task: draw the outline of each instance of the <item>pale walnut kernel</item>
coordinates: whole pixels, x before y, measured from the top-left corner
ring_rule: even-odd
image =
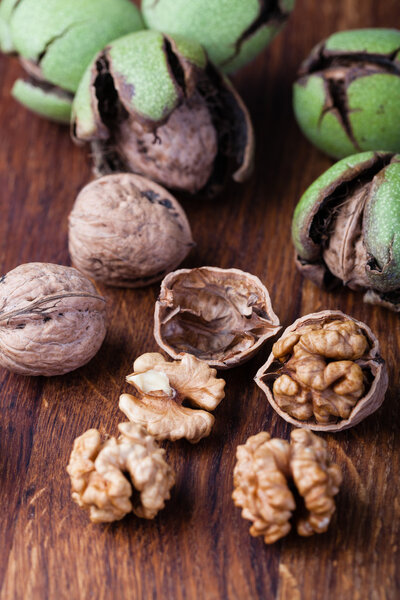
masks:
[[[292,430],[291,437],[291,454],[290,465],[293,479],[298,490],[304,501],[308,514],[305,518],[298,519],[297,528],[298,533],[303,536],[309,536],[315,533],[326,532],[335,509],[334,496],[338,493],[342,478],[341,469],[335,464],[331,464],[329,460],[325,441],[304,429]]]
[[[291,529],[290,520],[299,497],[292,494],[289,485],[293,485],[304,500],[306,516],[301,516],[297,521],[297,531],[299,535],[306,536],[326,531],[335,510],[333,496],[338,493],[342,477],[338,466],[330,463],[327,455],[326,442],[308,431],[302,430],[292,431],[290,444],[284,440],[270,438],[269,433],[263,432],[249,438],[246,444],[237,448],[237,461],[234,471],[234,491],[232,495],[235,504],[242,508],[242,517],[254,522],[249,531],[254,536],[264,536],[265,543],[272,543],[285,536]]]
[[[271,440],[270,435],[264,431],[249,438],[245,445],[237,447],[237,461],[234,471],[234,485],[235,489],[232,495],[234,501],[237,506],[242,507],[242,517],[253,522],[249,532],[255,537],[263,535],[266,543],[273,543],[288,533],[291,527],[289,521],[295,506],[294,498],[287,485],[287,478],[289,466],[289,444],[284,440]]]
[[[136,395],[121,394],[119,406],[130,421],[140,424],[158,440],[168,439],[174,441],[184,437],[194,444],[210,434],[215,418],[208,411],[216,408],[224,396],[225,380],[216,377],[216,370],[189,354],[183,354],[180,361],[166,361],[160,353],[146,353],[137,359],[133,365],[134,371],[126,380],[134,386]],[[197,410],[182,405],[187,398],[194,406],[207,410]]]
[[[367,325],[339,311],[328,310],[306,315],[297,320],[285,330],[280,340],[274,344],[272,351],[267,361],[258,371],[255,378],[256,383],[264,392],[270,404],[281,417],[296,426],[318,431],[342,431],[357,424],[378,409],[383,402],[388,384],[388,374],[385,362],[381,355],[379,341]]]
[[[274,398],[279,406],[290,415],[299,419],[310,419],[313,415],[318,423],[328,423],[333,417],[348,418],[353,408],[364,392],[364,376],[361,367],[353,361],[362,357],[368,348],[368,342],[354,321],[333,321],[323,324],[316,324],[298,329],[295,333],[275,343],[272,351],[275,358],[284,359],[290,354],[290,358],[285,364],[283,374],[275,380],[273,387]],[[328,362],[329,358],[338,362]]]
[[[88,510],[92,522],[98,523],[119,520],[132,511],[139,517],[151,519],[164,507],[166,499],[170,499],[170,489],[174,483],[174,474],[164,459],[165,450],[159,448],[154,439],[141,427],[132,423],[123,423],[118,426],[120,433],[119,439],[111,438],[102,443],[100,433],[94,429],[89,430],[75,440],[67,470],[71,478],[72,498],[80,506]],[[135,489],[138,494],[134,494]]]

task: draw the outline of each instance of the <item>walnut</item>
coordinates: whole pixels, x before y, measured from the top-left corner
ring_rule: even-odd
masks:
[[[286,420],[295,425],[314,430],[340,431],[355,425],[377,409],[382,404],[388,383],[388,376],[385,363],[380,354],[379,342],[367,326],[339,311],[324,311],[307,315],[298,320],[285,330],[280,340],[275,343],[268,361],[259,370],[254,380],[264,392],[273,408]]]
[[[75,440],[67,470],[71,478],[72,498],[80,506],[88,510],[91,521],[98,523],[119,520],[132,511],[139,517],[153,519],[164,506],[166,500],[170,498],[170,489],[174,484],[173,472],[164,459],[165,450],[159,448],[152,436],[148,435],[142,427],[132,423],[123,423],[118,426],[121,435],[116,440],[113,436],[102,443],[100,433],[95,429],[89,430]]]
[[[194,444],[210,434],[215,418],[208,411],[215,409],[223,398],[225,381],[215,377],[217,371],[190,354],[183,354],[180,361],[167,362],[160,353],[146,353],[137,359],[133,365],[134,371],[126,380],[135,387],[136,395],[123,394],[120,398],[119,406],[129,420],[144,426],[149,433],[159,440],[168,439],[174,441],[184,437]],[[186,398],[195,406],[205,410],[196,410],[182,405]]]
[[[335,508],[333,496],[337,494],[342,480],[340,468],[329,461],[325,441],[306,430],[294,430],[291,434],[291,442],[279,439],[272,439],[268,433],[262,432],[249,438],[245,445],[237,447],[237,461],[234,471],[234,491],[232,495],[235,504],[242,508],[242,517],[253,522],[249,532],[254,536],[264,536],[265,543],[270,544],[285,536],[291,529],[290,520],[299,498],[290,491],[289,485],[292,481],[297,491],[304,500],[306,516],[301,516],[297,521],[297,531],[299,535],[306,536],[326,531]]]
[[[92,283],[75,269],[55,264],[41,263],[29,263],[18,266],[0,279],[0,365],[13,372],[25,375],[60,375],[76,369],[89,361],[99,350],[106,333],[105,314],[105,300],[100,296]]]
[[[109,285],[129,287],[138,287],[150,284],[163,278],[166,273],[176,268],[184,259],[194,244],[192,239],[190,226],[182,207],[172,195],[159,185],[143,177],[127,173],[120,173],[103,177],[88,184],[79,194],[69,218],[69,250],[74,265],[85,274]]]
[[[212,366],[223,369],[234,367],[250,359],[261,347],[264,343],[280,329],[279,320],[273,311],[268,291],[257,277],[237,269],[224,269],[213,267],[203,267],[194,269],[182,269],[169,274],[162,282],[159,299],[156,304],[154,333],[157,344],[173,358],[180,358],[183,353],[190,353]]]

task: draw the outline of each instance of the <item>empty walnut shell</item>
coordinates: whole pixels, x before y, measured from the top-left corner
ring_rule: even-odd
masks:
[[[189,224],[183,209],[174,197],[162,187],[143,177],[128,173],[120,173],[103,177],[88,184],[79,194],[69,218],[69,250],[74,265],[88,276],[112,286],[137,287],[148,285],[163,278],[165,274],[174,269],[181,263],[194,245]]]
[[[274,345],[272,352],[266,363],[259,370],[255,378],[257,385],[264,391],[270,404],[282,418],[298,427],[312,430],[336,432],[347,429],[357,424],[380,407],[383,401],[388,384],[388,375],[385,362],[380,353],[379,342],[367,325],[350,317],[339,311],[325,311],[309,314],[297,320],[285,330],[280,339]]]
[[[234,367],[250,359],[270,337],[274,336],[280,328],[279,320],[273,311],[268,291],[257,277],[237,269],[223,269],[215,267],[202,267],[193,269],[183,269],[171,273],[162,281],[160,295],[156,304],[154,332],[155,338],[160,347],[174,358],[181,358],[183,353],[189,353],[217,368],[225,369]]]
[[[98,351],[104,339],[106,331],[105,316],[105,300],[98,294],[94,285],[74,268],[45,263],[29,263],[18,266],[0,279],[0,366],[18,374],[29,375],[61,375],[78,368],[87,363]]]

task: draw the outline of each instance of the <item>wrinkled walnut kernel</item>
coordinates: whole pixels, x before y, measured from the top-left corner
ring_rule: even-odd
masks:
[[[280,328],[278,318],[273,311],[268,291],[257,277],[237,269],[224,269],[213,267],[203,267],[195,269],[182,269],[169,274],[162,282],[159,299],[156,304],[154,332],[157,344],[173,358],[179,358],[184,353],[189,353],[217,368],[229,368],[239,365],[252,357],[270,337],[274,336]]]
[[[264,536],[265,543],[270,544],[285,536],[291,529],[290,519],[296,507],[295,497],[290,490],[288,483],[292,479],[297,491],[304,500],[306,516],[301,516],[297,521],[297,531],[299,535],[304,536],[325,532],[329,525],[331,517],[335,510],[333,496],[337,494],[342,478],[340,468],[329,461],[325,441],[306,430],[292,430],[290,444],[284,440],[272,439],[268,433],[262,432],[249,438],[245,444],[237,447],[237,461],[234,471],[234,491],[232,495],[235,504],[242,508],[242,517],[253,522],[249,532],[254,536]]]
[[[158,440],[168,439],[174,441],[184,437],[194,444],[210,434],[215,419],[208,411],[216,408],[224,396],[225,380],[215,377],[216,371],[192,355],[184,354],[179,361],[166,361],[160,353],[146,353],[137,359],[133,366],[135,372],[127,377],[127,381],[135,387],[136,395],[122,394],[118,405],[130,421],[140,424]],[[196,410],[182,405],[186,398],[195,406],[207,410]]]
[[[383,400],[387,385],[387,374],[384,362],[379,353],[379,344],[367,326],[339,312],[326,311],[306,316],[300,319],[284,332],[283,337],[274,344],[270,358],[257,374],[256,382],[265,392],[269,401],[281,416],[292,423],[314,429],[329,429],[333,431],[350,427],[378,408]]]
[[[91,521],[98,523],[119,520],[132,511],[139,517],[151,519],[165,506],[165,500],[170,499],[170,489],[174,484],[174,474],[164,459],[165,450],[159,448],[154,439],[141,427],[132,423],[123,423],[118,426],[120,433],[118,439],[110,438],[102,443],[99,431],[93,429],[89,430],[75,440],[67,470],[71,478],[72,498],[80,506],[89,511]],[[134,501],[132,497],[134,489],[139,493]]]

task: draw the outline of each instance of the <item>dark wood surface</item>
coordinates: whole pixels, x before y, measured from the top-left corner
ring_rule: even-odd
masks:
[[[115,435],[118,422],[125,420],[118,408],[119,394],[129,388],[123,381],[137,355],[157,349],[152,335],[153,311],[158,285],[138,291],[101,288],[108,301],[109,326],[106,341],[96,358],[84,368],[63,377],[47,378],[18,377],[0,369],[0,600],[25,599],[208,599],[381,600],[400,598],[400,497],[398,492],[400,468],[399,356],[400,318],[387,311],[362,304],[361,295],[344,290],[335,294],[323,293],[296,273],[290,237],[291,213],[302,192],[332,162],[307,143],[295,124],[291,108],[291,85],[298,65],[318,40],[339,29],[372,26],[400,26],[399,0],[324,0],[299,0],[288,27],[254,63],[234,78],[252,113],[257,137],[256,171],[251,181],[241,186],[232,184],[217,201],[185,201],[197,246],[184,266],[214,265],[241,268],[258,275],[269,288],[274,308],[285,327],[305,313],[323,309],[340,309],[365,322],[377,333],[390,369],[390,387],[382,408],[354,429],[335,435],[326,435],[329,447],[344,471],[344,481],[337,502],[337,510],[327,534],[304,539],[292,534],[270,547],[248,535],[249,522],[243,520],[231,500],[235,447],[262,429],[287,439],[292,428],[275,414],[251,379],[270,351],[270,344],[245,366],[226,372],[226,398],[215,412],[216,424],[211,436],[194,446],[184,442],[166,445],[169,460],[177,472],[177,483],[166,509],[152,522],[129,517],[113,525],[95,526],[71,500],[66,467],[74,438],[92,426]],[[10,87],[21,70],[15,59],[0,57],[1,96],[0,113],[0,271],[6,272],[23,262],[40,261],[69,264],[67,245],[67,217],[78,191],[91,177],[88,151],[72,145],[68,130],[35,117],[9,98]]]

